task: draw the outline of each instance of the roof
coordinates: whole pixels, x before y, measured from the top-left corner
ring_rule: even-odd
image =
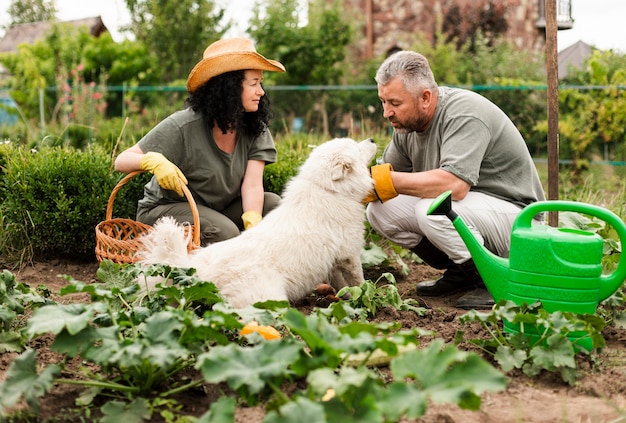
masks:
[[[100,16],[75,20],[58,22],[52,21],[42,21],[38,22],[13,25],[8,28],[4,36],[0,41],[0,52],[16,52],[19,45],[23,43],[33,44],[38,41],[44,38],[54,23],[71,24],[77,27],[83,26],[87,26],[93,36],[97,37],[102,33],[108,31]]]
[[[562,50],[558,54],[558,78],[562,79],[568,76],[568,68],[571,66],[581,69],[585,62],[591,55],[595,48],[592,46],[580,40],[570,46]]]

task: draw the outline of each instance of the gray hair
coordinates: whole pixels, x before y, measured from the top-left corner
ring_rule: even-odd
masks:
[[[381,65],[376,73],[375,80],[380,85],[386,85],[393,79],[397,77],[402,81],[405,88],[417,96],[421,90],[426,88],[433,89],[437,87],[437,84],[426,57],[421,54],[410,51],[399,51],[389,56]]]

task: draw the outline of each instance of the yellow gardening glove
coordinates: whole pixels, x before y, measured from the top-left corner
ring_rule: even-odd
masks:
[[[259,223],[260,223],[262,219],[262,215],[255,211],[251,210],[246,212],[241,216],[243,221],[244,229],[247,230],[255,226]]]
[[[393,184],[391,176],[391,171],[394,171],[390,163],[383,164],[372,166],[370,170],[374,183],[374,189],[362,202],[366,203],[378,200],[384,203],[384,202],[396,197],[398,194]]]
[[[181,196],[183,196],[183,192],[181,184],[181,180],[187,185],[187,180],[179,168],[171,162],[164,156],[160,153],[156,152],[147,152],[142,158],[140,162],[140,169],[151,172],[155,176],[160,187],[166,189],[175,191]]]

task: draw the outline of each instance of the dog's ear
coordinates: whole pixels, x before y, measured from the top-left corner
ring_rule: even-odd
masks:
[[[342,157],[337,157],[336,160],[333,160],[331,171],[331,179],[334,181],[340,180],[344,178],[346,174],[350,172],[352,168],[352,163],[348,162]]]

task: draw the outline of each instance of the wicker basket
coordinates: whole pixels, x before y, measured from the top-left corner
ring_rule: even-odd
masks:
[[[115,186],[110,195],[106,210],[105,220],[99,223],[95,228],[96,238],[95,253],[99,263],[106,259],[120,264],[136,262],[135,254],[141,246],[139,236],[149,231],[151,226],[134,220],[122,218],[112,218],[113,203],[117,193],[128,181],[137,175],[144,172],[136,171],[128,174]],[[187,235],[190,229],[192,233],[188,247],[189,252],[200,246],[199,216],[196,204],[189,190],[185,184],[181,184],[185,196],[190,205],[194,224],[185,226]]]

